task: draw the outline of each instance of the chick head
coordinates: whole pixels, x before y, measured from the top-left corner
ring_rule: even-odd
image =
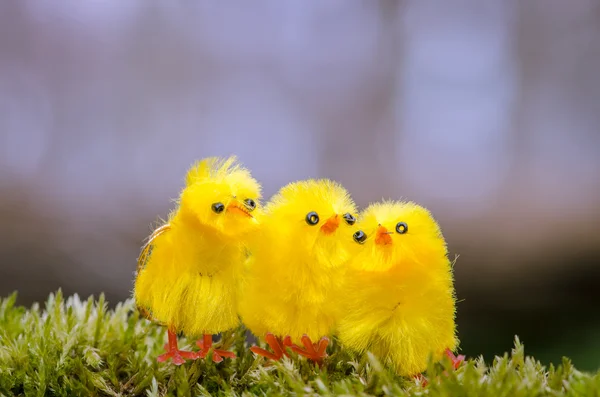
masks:
[[[338,183],[327,179],[310,179],[291,183],[282,188],[273,198],[265,210],[271,220],[272,228],[277,228],[277,233],[286,236],[286,241],[296,249],[308,250],[310,254],[317,256],[317,260],[321,265],[338,266],[348,259],[347,247],[354,244],[351,238],[352,230],[357,220],[357,208],[346,189]]]
[[[376,271],[386,271],[394,267],[400,266],[407,270],[411,267],[421,267],[433,263],[444,264],[447,251],[446,244],[438,224],[427,209],[412,202],[384,202],[372,204],[362,212],[353,237],[355,244],[351,250],[354,266],[363,270]]]
[[[232,237],[239,236],[254,230],[258,227],[257,215],[260,213],[259,202],[261,195],[261,186],[251,175],[249,171],[238,163],[235,155],[225,159],[210,157],[197,162],[189,169],[186,178],[186,185],[182,192],[180,199],[180,206],[183,211],[202,225],[211,227],[224,234]]]

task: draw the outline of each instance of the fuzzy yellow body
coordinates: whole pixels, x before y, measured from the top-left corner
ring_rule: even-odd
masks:
[[[451,264],[447,256],[446,243],[437,224],[426,209],[413,203],[389,202],[371,205],[361,215],[357,228],[365,232],[366,238],[361,244],[357,242],[350,268],[346,274],[346,287],[339,299],[340,305],[344,307],[344,315],[338,326],[338,336],[343,346],[361,352],[370,351],[402,375],[414,375],[425,370],[430,354],[435,361],[441,359],[446,348],[454,350],[458,343],[455,330],[455,297]],[[407,226],[399,225],[400,234],[395,229],[400,222]]]
[[[145,263],[138,273],[135,282],[134,297],[138,306],[148,311],[153,319],[168,326],[172,330],[191,336],[197,336],[222,332],[238,325],[237,305],[240,275],[246,255],[246,236],[258,227],[258,221],[250,213],[256,209],[243,207],[246,199],[258,200],[261,188],[245,169],[237,165],[234,158],[223,160],[211,158],[195,164],[188,173],[186,186],[183,191],[177,208],[168,219],[168,227],[151,242],[151,251]],[[212,207],[222,210],[218,214]]]
[[[145,267],[136,280],[135,289],[135,297],[138,305],[149,308],[153,318],[191,336],[199,336],[205,334],[215,334],[237,326],[238,318],[236,311],[237,292],[235,284],[239,278],[240,264],[245,260],[242,248],[236,244],[228,244],[227,239],[199,225],[192,228],[185,227],[186,221],[182,215],[176,215],[169,222],[173,230],[158,236],[153,245],[152,253]],[[221,248],[216,252],[215,247]]]
[[[309,180],[290,184],[280,190],[265,207],[265,214],[261,221],[260,231],[251,242],[251,256],[247,264],[242,290],[239,311],[244,323],[256,336],[263,337],[268,332],[280,337],[289,336],[296,342],[305,334],[314,341],[331,333],[332,328],[342,315],[341,308],[333,303],[334,296],[338,296],[343,284],[344,265],[349,259],[347,248],[353,244],[351,227],[343,218],[344,214],[356,215],[356,208],[346,190],[340,185],[328,180]],[[319,216],[319,222],[313,225],[306,222],[307,214],[314,211]]]

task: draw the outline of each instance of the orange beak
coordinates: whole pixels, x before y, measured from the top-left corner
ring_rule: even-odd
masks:
[[[245,209],[245,208],[241,206],[235,201],[228,205],[227,210],[228,212],[246,216],[252,218],[254,217]]]
[[[389,231],[384,227],[380,225],[377,230],[376,234],[375,243],[378,245],[388,245],[392,244],[391,232],[387,232]]]
[[[339,217],[336,213],[326,221],[321,227],[321,231],[325,234],[327,235],[332,233],[336,231],[338,227],[340,222]]]

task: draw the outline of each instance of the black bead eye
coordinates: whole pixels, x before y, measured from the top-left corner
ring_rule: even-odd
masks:
[[[256,207],[256,202],[253,200],[249,198],[245,200],[244,201],[245,207],[246,207],[248,211],[253,211]]]
[[[344,219],[348,225],[354,225],[356,221],[356,219],[352,214],[348,213],[344,214],[343,217]]]
[[[360,231],[355,232],[353,236],[354,241],[360,244],[364,243],[365,239],[366,241],[367,236],[362,230],[358,230]]]
[[[403,234],[407,233],[408,229],[408,225],[407,224],[403,222],[399,222],[398,224],[397,222],[396,229],[397,233],[402,234]]]
[[[306,221],[309,225],[313,226],[319,223],[319,217],[317,213],[313,211],[310,211],[306,216]]]
[[[219,202],[212,204],[212,206],[211,207],[214,212],[218,214],[223,212],[225,208],[224,204],[223,204]]]

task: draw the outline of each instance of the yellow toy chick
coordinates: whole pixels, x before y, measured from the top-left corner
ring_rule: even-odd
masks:
[[[465,357],[454,357],[452,351],[456,349],[458,342],[455,329],[455,298],[451,263],[448,258],[446,244],[438,225],[427,209],[410,202],[385,202],[371,205],[362,212],[353,237],[356,243],[349,269],[346,275],[346,286],[338,300],[346,312],[337,327],[339,339],[344,347],[360,352],[370,351],[402,376],[416,375],[425,370],[430,354],[436,360],[447,354],[457,367]]]
[[[185,360],[205,357],[212,345],[212,335],[235,327],[240,323],[236,308],[239,277],[246,257],[246,237],[258,228],[258,222],[255,218],[261,187],[248,170],[237,163],[233,156],[226,159],[208,158],[194,164],[187,173],[185,187],[180,196],[178,208],[169,215],[168,223],[154,231],[139,258],[134,293],[136,303],[141,312],[147,317],[168,327],[168,343],[165,347],[166,353],[158,357],[159,363],[172,358],[174,365],[182,364]],[[179,332],[195,337],[203,336],[197,343],[201,350],[197,353],[179,350],[177,344],[177,336]],[[225,357],[236,357],[232,351],[214,350],[212,360],[219,363]]]
[[[298,353],[318,363],[326,356],[326,348],[329,342],[327,337],[342,313],[339,306],[333,304],[333,297],[339,294],[337,290],[343,287],[343,277],[344,265],[349,259],[347,248],[354,244],[351,229],[356,221],[356,207],[347,191],[340,185],[330,180],[322,179],[295,182],[283,187],[265,207],[264,216],[261,220],[260,232],[256,234],[250,249],[252,253],[247,264],[241,295],[239,311],[245,325],[257,336],[265,338],[273,353],[256,346],[250,349],[255,353],[277,361],[285,354],[285,348],[289,347]],[[292,343],[301,340],[303,347]]]

